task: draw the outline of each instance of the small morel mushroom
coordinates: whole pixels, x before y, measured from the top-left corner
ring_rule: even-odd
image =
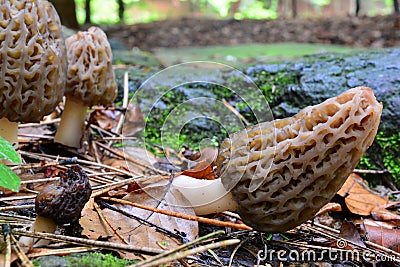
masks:
[[[257,230],[265,232],[282,232],[291,229],[312,218],[321,207],[330,201],[356,166],[364,153],[374,140],[380,120],[382,105],[377,102],[371,88],[358,87],[349,90],[318,105],[306,107],[293,117],[262,123],[234,134],[222,143],[216,163],[221,178],[213,181],[204,181],[184,176],[177,176],[173,183],[194,206],[196,213],[203,214],[218,212],[228,209],[237,211],[245,223]]]
[[[52,112],[60,101],[64,93],[66,78],[66,51],[64,39],[62,35],[59,17],[51,3],[45,0],[12,0],[8,1],[0,1],[0,135],[11,143],[17,143],[18,122],[38,122],[46,115]]]
[[[73,165],[64,172],[60,174],[60,180],[54,183],[48,185],[42,189],[36,197],[35,202],[35,208],[37,213],[37,217],[33,226],[33,231],[40,232],[54,233],[58,225],[71,224],[78,222],[83,208],[90,198],[92,190],[88,177],[83,169],[78,165]]]
[[[64,145],[77,148],[80,148],[87,108],[96,105],[102,105],[106,106],[111,105],[116,96],[116,88],[115,76],[112,67],[112,55],[110,45],[106,35],[99,27],[90,27],[87,32],[80,32],[66,39],[68,65],[68,69],[66,91],[66,101],[60,125],[55,136],[55,141]]]

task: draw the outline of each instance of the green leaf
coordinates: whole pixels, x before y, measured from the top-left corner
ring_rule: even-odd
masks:
[[[6,159],[18,164],[21,163],[19,155],[17,153],[13,147],[10,143],[0,136],[0,159]]]
[[[7,188],[13,191],[18,192],[20,185],[20,178],[8,167],[2,164],[0,164],[0,186]]]

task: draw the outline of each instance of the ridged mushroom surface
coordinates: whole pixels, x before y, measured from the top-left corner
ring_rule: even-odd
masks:
[[[58,224],[65,224],[77,221],[81,217],[81,212],[84,206],[90,198],[92,190],[88,177],[83,169],[78,165],[73,165],[64,173],[60,173],[60,180],[45,187],[40,191],[35,200],[35,208],[38,215],[51,219]]]
[[[259,124],[235,134],[223,142],[216,163],[221,176],[222,182],[227,189],[231,189],[238,204],[238,211],[245,223],[260,231],[267,232],[282,232],[297,226],[309,219],[324,205],[330,201],[356,166],[364,153],[372,143],[377,131],[383,106],[377,102],[371,88],[359,87],[349,90],[338,96],[327,100],[319,105],[306,107],[293,117]]]
[[[61,32],[61,25],[58,15],[53,6],[46,0],[1,0],[0,5],[0,118],[4,117],[13,122],[38,122],[43,116],[52,112],[63,96],[66,79],[66,52],[64,39]]]
[[[66,39],[67,52],[68,58],[68,75],[66,96],[81,102],[86,106],[101,105],[107,106],[111,104],[116,96],[116,88],[115,76],[112,67],[112,52],[106,35],[99,27],[91,27],[85,32],[80,32]]]

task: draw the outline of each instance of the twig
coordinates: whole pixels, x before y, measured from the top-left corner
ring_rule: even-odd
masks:
[[[107,165],[94,162],[85,160],[77,159],[77,163],[84,164],[86,164],[90,166],[95,166],[107,169],[112,170],[124,175],[131,176],[132,176],[132,173]],[[45,160],[49,158],[57,159],[70,159],[66,157],[55,156],[51,155],[46,155],[48,158],[45,157],[41,154],[34,153],[23,151],[19,151],[20,154],[23,155],[36,159],[43,160]]]
[[[92,197],[96,197],[108,192],[117,188],[136,182],[137,179],[143,177],[141,176],[137,176],[131,178],[116,182],[110,184],[104,185],[97,187],[97,189],[102,188],[104,189],[102,189],[92,193]]]
[[[236,246],[235,246],[234,250],[233,250],[231,255],[229,261],[228,267],[231,267],[233,262],[234,257],[239,248],[246,242],[249,240],[246,239],[244,240],[243,240]]]
[[[14,236],[15,235],[11,234],[12,246],[18,257],[21,260],[22,266],[27,267],[34,267],[34,266],[25,253],[20,246],[18,242]]]
[[[124,74],[124,89],[123,102],[122,106],[125,110],[128,107],[129,99],[128,100],[129,94],[129,73],[126,71]],[[115,130],[116,133],[120,134],[122,129],[125,118],[125,113],[121,113],[118,123]],[[109,148],[112,145],[113,141],[111,139],[108,144]]]
[[[94,207],[99,216],[100,220],[105,228],[106,230],[110,235],[115,234],[123,243],[128,244],[128,242],[114,229],[107,219],[103,214],[99,206],[95,201],[94,203]],[[109,228],[113,231],[112,232],[111,234],[108,228]]]
[[[128,245],[110,242],[100,241],[75,237],[38,232],[31,232],[20,230],[13,229],[12,233],[16,235],[32,237],[45,239],[53,241],[62,241],[74,244],[91,246],[96,247],[113,250],[120,250],[136,252],[141,253],[148,255],[152,255],[164,252],[164,250],[142,246]]]
[[[359,169],[355,169],[352,171],[356,173],[367,174],[390,174],[391,172],[391,171],[386,169],[384,170],[369,170]]]
[[[138,165],[146,168],[160,174],[166,175],[170,174],[166,172],[155,168],[146,164],[142,163],[120,151],[117,150],[106,146],[98,142],[97,141],[98,146],[99,146],[112,153],[122,158]]]
[[[6,247],[4,253],[4,266],[6,267],[10,267],[11,263],[11,241],[10,234],[11,236],[10,229],[10,225],[3,225],[2,228],[3,228],[3,232],[6,245]]]
[[[144,219],[140,217],[111,205],[103,201],[100,201],[101,205],[102,205],[109,209],[120,213],[128,217],[128,218],[132,218],[144,225],[151,226],[149,227],[153,227],[159,232],[181,241],[185,240],[185,238],[180,234],[171,232],[171,231],[161,226]]]
[[[241,230],[252,230],[252,228],[244,224],[238,224],[229,222],[225,222],[206,218],[202,217],[184,214],[152,207],[147,206],[120,199],[113,198],[109,197],[100,197],[100,199],[105,200],[111,201],[117,203],[125,205],[130,205],[139,208],[170,216],[193,221],[197,221],[203,223],[211,224],[217,226],[228,227]]]
[[[29,205],[22,205],[12,206],[0,207],[0,212],[4,211],[21,210],[26,209],[35,208],[35,205],[31,204],[27,204]]]
[[[206,235],[198,238],[194,240],[179,246],[175,248],[170,250],[151,257],[143,261],[139,262],[141,264],[147,264],[153,261],[166,257],[171,254],[174,253],[175,253],[188,247],[204,241],[206,241],[219,235],[224,234],[224,233],[225,232],[220,230]]]
[[[64,255],[74,253],[78,253],[92,251],[97,249],[98,248],[90,247],[73,247],[73,248],[53,249],[42,249],[38,252],[29,253],[27,256],[30,258],[34,258],[38,257],[56,255]]]
[[[149,262],[150,263],[143,264],[140,262],[136,264],[128,266],[129,267],[145,267],[158,266],[174,261],[184,258],[188,256],[192,255],[206,251],[210,249],[213,249],[221,247],[230,246],[238,243],[241,241],[238,239],[229,239],[231,240],[226,240],[202,246],[180,252],[177,252],[167,257],[161,258],[157,260]]]
[[[225,106],[241,120],[245,123],[246,126],[249,126],[250,124],[238,111],[223,98],[222,101]]]

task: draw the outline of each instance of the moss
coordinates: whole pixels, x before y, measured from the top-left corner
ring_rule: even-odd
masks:
[[[388,169],[391,173],[391,177],[395,184],[400,185],[400,132],[389,136],[386,135],[384,130],[377,133],[374,143],[372,146],[362,158],[359,164],[358,168],[362,169],[377,170]],[[375,161],[375,164],[371,163]]]
[[[80,253],[69,255],[71,256],[57,257],[53,256],[49,257],[43,257],[33,260],[33,264],[38,267],[45,266],[57,265],[71,267],[122,267],[134,264],[136,261],[122,259],[111,254],[105,254],[97,252],[91,253]]]

